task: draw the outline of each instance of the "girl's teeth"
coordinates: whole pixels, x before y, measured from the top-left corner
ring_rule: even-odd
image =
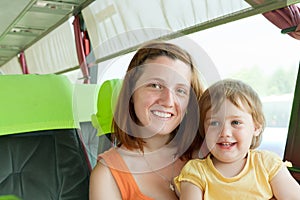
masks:
[[[222,143],[223,146],[230,146],[232,144],[230,143]]]

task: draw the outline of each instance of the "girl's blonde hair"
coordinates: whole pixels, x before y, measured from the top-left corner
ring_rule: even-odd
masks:
[[[264,115],[261,101],[258,95],[253,88],[241,81],[237,80],[229,79],[224,79],[226,80],[219,81],[209,87],[203,94],[201,98],[199,103],[200,111],[200,134],[203,139],[205,137],[204,122],[207,112],[211,109],[214,111],[218,111],[220,108],[222,103],[227,99],[232,103],[239,108],[245,108],[249,114],[251,114],[254,123],[257,128],[260,128],[260,132],[258,136],[254,136],[251,144],[250,148],[253,149],[257,148],[260,144],[262,139],[262,133],[265,127],[265,119]]]

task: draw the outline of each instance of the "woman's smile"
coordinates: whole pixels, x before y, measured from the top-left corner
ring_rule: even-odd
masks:
[[[168,119],[172,117],[174,115],[172,113],[159,111],[155,110],[150,112],[152,113],[152,114],[159,117],[159,118],[163,118]]]
[[[189,97],[191,73],[190,67],[181,61],[165,57],[160,57],[147,61],[142,67],[143,73],[137,82],[133,95],[133,99],[135,112],[140,124],[150,130],[152,134],[168,134],[178,126],[184,116],[189,101]]]

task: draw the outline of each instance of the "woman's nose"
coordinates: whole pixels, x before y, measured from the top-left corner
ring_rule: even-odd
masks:
[[[161,105],[166,107],[170,107],[174,106],[175,100],[174,92],[170,89],[169,88],[165,88],[162,92],[160,96],[160,103]]]

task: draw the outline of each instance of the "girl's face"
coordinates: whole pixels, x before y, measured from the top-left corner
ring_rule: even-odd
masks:
[[[213,160],[217,162],[227,163],[231,163],[236,162],[243,160],[246,156],[251,144],[253,136],[257,136],[260,134],[260,130],[254,124],[251,114],[248,113],[244,107],[240,108],[237,107],[227,99],[223,103],[220,108],[218,112],[212,112],[211,108],[207,113],[204,122],[205,134],[205,138],[207,145],[213,156]]]
[[[133,95],[133,101],[135,112],[142,126],[148,128],[146,129],[152,134],[145,137],[150,137],[157,134],[163,135],[171,133],[180,123],[186,111],[189,100],[190,93],[191,71],[190,66],[179,60],[174,60],[165,56],[161,56],[154,59],[145,60],[141,77],[137,80],[135,89]]]

